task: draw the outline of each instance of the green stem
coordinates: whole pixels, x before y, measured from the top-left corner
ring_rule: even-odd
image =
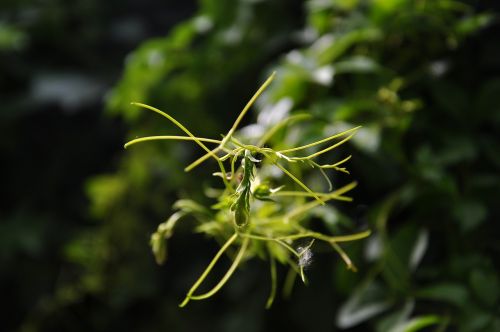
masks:
[[[210,158],[213,154],[214,155],[221,150],[220,146],[211,150],[206,154],[196,160],[186,167],[184,168],[185,172],[189,172],[190,171],[206,160]]]
[[[299,215],[304,213],[309,210],[315,207],[319,204],[317,201],[312,201],[297,208],[289,212],[285,217],[286,221],[293,218]],[[351,183],[345,186],[338,189],[333,192],[323,196],[324,198],[324,202],[328,201],[332,199],[338,199],[343,194],[349,191],[355,187],[356,187],[357,183],[355,182],[351,182]]]
[[[209,158],[208,154],[217,152],[224,147],[227,142],[229,141],[243,118],[255,101],[262,93],[272,81],[274,78],[276,73],[274,71],[270,76],[262,85],[252,97],[241,112],[235,121],[227,134],[224,138],[220,145],[215,149],[211,151],[207,151],[208,153],[198,159],[186,167],[185,170],[189,171],[196,167],[204,161]]]
[[[234,133],[237,128],[245,115],[256,100],[262,93],[270,84],[274,78],[277,72],[273,72],[262,85],[252,97],[245,106],[235,121],[227,134],[224,138],[220,146],[224,146]]]
[[[314,197],[314,196],[307,192],[297,191],[279,191],[277,192],[272,194],[271,196],[276,197]],[[352,201],[352,198],[343,196],[336,195],[332,195],[332,193],[321,193],[315,192],[315,194],[321,197],[332,197],[328,199],[334,199],[342,201],[346,201],[348,202]]]
[[[280,240],[280,239],[269,237],[259,235],[244,233],[240,233],[240,236],[256,240],[267,241],[271,241],[275,242],[279,244],[288,250],[295,256],[298,258],[300,257],[300,254],[292,247],[286,243]]]
[[[317,200],[319,204],[323,205],[326,203],[325,202],[302,182],[287,170],[277,162],[275,162],[274,165],[275,165],[279,168],[287,175],[291,178],[300,186],[310,194]]]
[[[214,266],[222,255],[237,238],[238,234],[236,233],[232,235],[220,249],[209,264],[205,270],[202,274],[192,286],[183,302],[178,306],[183,307],[190,301],[192,295],[200,285],[206,278]]]
[[[347,265],[347,269],[357,272],[357,268],[356,267],[352,262],[348,255],[347,254],[336,242],[332,241],[330,241],[330,244],[334,249],[339,254],[346,264]]]
[[[270,265],[271,285],[271,289],[270,294],[266,302],[266,309],[269,309],[272,305],[275,298],[277,285],[277,281],[276,264],[274,257],[271,252],[269,253],[270,259]]]
[[[339,168],[338,166],[346,162],[351,159],[352,155],[349,155],[349,156],[342,160],[334,164],[330,165],[326,164],[327,165],[321,165],[318,167],[325,168],[333,168],[340,171],[345,172],[348,174],[350,173],[343,168]]]
[[[336,236],[328,236],[321,233],[315,232],[307,232],[303,233],[279,237],[275,238],[278,240],[294,240],[302,238],[313,238],[327,242],[348,242],[357,240],[362,239],[368,237],[371,233],[370,229],[365,231],[348,235]]]
[[[143,142],[147,141],[160,140],[176,140],[195,141],[197,140],[201,142],[213,143],[220,144],[221,141],[212,139],[204,138],[197,137],[195,138],[188,136],[150,136],[146,137],[138,138],[132,140],[128,142],[124,145],[124,148],[128,148],[130,146],[134,144]]]
[[[291,266],[285,278],[285,280],[282,292],[283,292],[283,297],[288,298],[291,296],[291,292],[292,292],[295,281],[297,274],[297,270],[296,272],[292,266]]]
[[[266,132],[261,138],[256,145],[260,147],[264,145],[264,144],[282,128],[288,124],[293,121],[299,121],[312,118],[310,114],[297,114],[286,118],[279,122],[269,129]]]
[[[189,136],[203,149],[216,159],[217,159],[217,156],[210,154],[211,152],[208,148],[183,125],[174,118],[168,114],[156,108],[142,103],[137,102],[133,102],[130,104],[139,106],[148,109],[157,113],[163,116],[172,122]]]
[[[320,155],[338,147],[339,146],[343,144],[349,140],[355,135],[353,134],[350,135],[337,143],[329,147],[324,149],[305,157],[296,157],[290,158],[293,160],[305,160],[312,159]]]
[[[205,299],[210,297],[220,290],[229,279],[232,275],[241,261],[246,251],[249,242],[248,238],[244,239],[241,247],[235,259],[230,267],[226,273],[216,286],[206,293],[201,295],[191,296],[190,298],[193,300],[200,300]]]
[[[287,153],[301,150],[314,146],[318,145],[336,138],[339,137],[343,136],[350,132],[358,130],[362,126],[358,126],[358,127],[353,128],[337,134],[333,135],[321,140],[305,145],[293,148],[277,151],[280,153]]]
[[[208,149],[199,139],[195,136],[183,125],[174,118],[168,114],[154,107],[141,103],[135,102],[130,103],[138,106],[148,109],[157,113],[163,116],[172,122],[189,136],[203,149],[207,152],[207,158],[212,157],[217,161],[221,170],[222,174],[226,174],[226,172],[223,164],[213,151]],[[223,179],[226,188],[231,188],[226,178],[224,176]]]

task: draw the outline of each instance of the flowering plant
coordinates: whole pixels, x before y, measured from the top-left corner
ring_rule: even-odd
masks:
[[[223,244],[207,267],[188,292],[180,307],[185,306],[189,301],[209,298],[222,288],[241,263],[255,256],[270,262],[271,290],[266,306],[270,308],[275,297],[277,285],[276,263],[288,265],[289,271],[284,287],[284,292],[289,294],[297,275],[306,283],[304,270],[312,261],[313,246],[316,240],[325,242],[337,252],[351,270],[357,269],[339,243],[358,240],[369,236],[370,230],[348,235],[333,235],[313,230],[309,224],[314,209],[332,200],[353,201],[346,194],[356,186],[356,182],[352,182],[335,190],[325,171],[330,169],[349,174],[342,165],[349,160],[351,155],[333,164],[321,164],[315,161],[318,157],[338,147],[351,139],[359,126],[301,146],[277,150],[266,146],[271,137],[293,122],[308,117],[301,115],[290,116],[276,123],[252,144],[240,141],[236,136],[236,130],[250,108],[274,78],[274,72],[258,90],[243,109],[228,132],[220,140],[195,136],[182,124],[170,115],[154,107],[140,103],[132,103],[164,116],[184,132],[186,136],[151,136],[134,139],[125,144],[126,148],[137,143],[155,140],[176,140],[192,141],[202,148],[206,153],[184,169],[188,172],[211,158],[217,162],[220,170],[212,174],[221,178],[225,188],[211,190],[211,196],[216,197],[218,202],[208,208],[190,200],[179,200],[174,205],[176,212],[166,221],[160,224],[157,230],[151,237],[152,250],[158,263],[164,263],[167,256],[166,240],[172,236],[175,225],[186,215],[193,215],[198,222],[196,231],[204,233]],[[233,262],[220,280],[208,293],[194,294],[223,255],[230,252],[230,247],[238,247],[237,252],[229,255]],[[300,179],[299,175],[290,170],[293,166],[298,172],[305,167],[318,169],[329,186],[328,192],[314,191]],[[288,185],[273,186],[278,177],[276,170],[288,177],[292,185],[303,190],[286,190]],[[311,153],[299,154],[314,149],[324,144],[328,146]],[[307,246],[295,246],[296,241],[308,240]],[[211,150],[206,144],[216,144]]]

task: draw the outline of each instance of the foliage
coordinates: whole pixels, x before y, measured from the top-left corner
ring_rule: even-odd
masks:
[[[462,76],[466,70],[461,62],[467,52],[466,37],[490,23],[493,17],[487,13],[475,14],[473,8],[464,3],[455,1],[414,2],[410,1],[334,2],[308,1],[305,26],[297,35],[297,46],[284,53],[273,69],[277,71],[276,81],[262,97],[260,120],[272,117],[268,104],[284,112],[307,113],[320,120],[311,125],[301,125],[300,132],[290,130],[270,139],[270,144],[304,144],[309,140],[336,129],[349,128],[354,123],[364,124],[353,141],[357,149],[353,162],[355,174],[361,176],[364,202],[369,204],[365,218],[377,231],[366,249],[366,265],[356,278],[337,270],[335,288],[343,294],[353,293],[338,312],[337,323],[339,327],[348,328],[366,322],[378,330],[415,330],[434,323],[444,328],[450,324],[464,331],[491,329],[500,323],[494,319],[498,295],[493,295],[487,307],[465,300],[477,294],[464,272],[474,268],[476,275],[499,275],[488,258],[488,249],[469,245],[465,253],[457,245],[470,242],[473,235],[484,232],[493,207],[492,194],[498,178],[489,178],[496,162],[490,147],[481,145],[479,141],[495,142],[487,126],[499,126],[493,111],[482,111],[478,103],[495,85],[495,80],[484,79],[484,83],[470,92]],[[202,20],[212,21],[206,40],[222,40],[229,29],[222,28],[209,10],[180,27],[167,43],[177,41]],[[231,28],[240,32],[240,36],[259,36],[252,31],[260,29],[258,10],[265,4],[241,4],[239,9],[255,19],[250,25],[235,23]],[[258,136],[271,128],[274,122],[263,120],[246,131]],[[184,79],[154,72],[186,92],[197,91],[183,86]],[[231,48],[214,42],[216,49],[227,54],[225,60],[232,59]],[[345,219],[339,210],[334,209],[333,226]],[[243,50],[254,40],[239,39],[238,47]],[[195,46],[196,57],[205,58],[204,49]],[[219,69],[218,64],[205,64],[204,70]],[[147,45],[137,55],[152,51],[154,45]],[[212,108],[197,97],[208,114]],[[182,64],[183,73],[190,72],[189,65]],[[127,77],[120,89],[134,81]],[[151,71],[143,70],[140,76],[149,77]],[[260,47],[265,53],[267,36]],[[121,100],[129,95],[119,90]],[[214,79],[221,80],[219,70]],[[479,114],[466,111],[474,108]],[[146,87],[143,91],[155,91]]]
[[[270,307],[274,300],[276,289],[276,261],[289,266],[289,277],[295,279],[295,274],[299,274],[305,283],[304,270],[312,261],[312,252],[311,247],[315,240],[323,241],[331,245],[345,261],[349,269],[355,270],[354,265],[338,243],[352,241],[369,236],[369,231],[351,235],[333,236],[315,231],[307,227],[306,222],[310,217],[312,209],[333,199],[343,201],[352,201],[345,194],[355,186],[354,182],[334,190],[324,169],[332,169],[348,173],[345,168],[338,167],[349,160],[350,156],[334,164],[318,165],[313,159],[338,147],[353,137],[355,128],[331,136],[302,146],[277,151],[264,145],[293,118],[288,117],[278,122],[264,135],[253,144],[245,144],[234,136],[238,125],[258,97],[271,82],[275,75],[274,72],[250,100],[222,140],[195,137],[187,128],[170,115],[151,106],[138,103],[134,104],[158,113],[169,120],[183,131],[188,136],[149,136],[135,139],[127,143],[125,147],[145,141],[164,140],[193,141],[207,152],[184,169],[189,171],[211,158],[216,159],[221,171],[212,174],[221,178],[225,187],[223,190],[211,189],[216,193],[218,202],[212,206],[214,212],[190,200],[182,200],[173,205],[180,209],[165,222],[159,225],[157,231],[151,236],[151,244],[157,263],[162,264],[166,258],[166,240],[171,237],[176,223],[186,215],[194,214],[200,223],[197,227],[198,231],[215,238],[223,244],[208,266],[189,291],[185,299],[180,306],[184,306],[191,300],[201,300],[211,297],[224,285],[242,262],[253,257],[264,256],[269,260],[272,281],[271,292],[266,306]],[[231,266],[216,286],[202,295],[193,294],[203,282],[219,259],[235,243],[240,243],[240,248]],[[329,184],[329,192],[325,193],[315,192],[289,171],[283,164],[311,166],[320,170]],[[271,176],[273,167],[279,169],[305,191],[282,191],[285,185],[272,189],[269,184],[277,181],[276,176]],[[312,148],[343,136],[347,136],[335,144],[300,158],[289,154]],[[308,238],[313,239],[308,246],[293,248],[292,242]],[[224,161],[230,161],[230,172],[226,172]],[[215,149],[209,149],[204,143],[218,144]],[[296,199],[285,201],[277,201],[280,197]],[[236,164],[241,157],[241,167],[237,169]],[[312,197],[313,201],[304,201],[304,197]],[[259,160],[254,157],[258,155],[263,157]],[[289,287],[294,285],[290,282],[286,282]],[[260,166],[256,174],[256,164]],[[267,243],[263,248],[262,242]]]
[[[359,272],[353,275],[314,242],[315,260],[307,271],[309,286],[296,288],[288,301],[278,296],[270,311],[263,311],[270,269],[248,260],[220,293],[209,301],[178,310],[178,300],[218,249],[204,237],[185,231],[203,213],[186,198],[208,207],[216,180],[201,169],[182,173],[183,166],[200,157],[198,150],[184,143],[152,142],[120,154],[117,168],[86,182],[94,223],[74,226],[69,238],[62,227],[65,214],[54,220],[54,227],[46,230],[59,244],[43,247],[32,227],[18,227],[27,216],[11,214],[3,234],[14,234],[15,251],[39,252],[38,248],[58,248],[64,272],[24,322],[25,329],[52,330],[63,322],[77,330],[133,329],[138,330],[197,330],[201,327],[220,331],[297,330],[332,331],[332,325],[354,331],[415,331],[424,329],[470,331],[499,331],[500,272],[495,260],[498,255],[498,186],[500,113],[498,107],[500,55],[499,27],[492,2],[438,0],[244,1],[201,0],[197,15],[175,27],[167,36],[147,40],[128,57],[121,80],[107,97],[109,114],[127,121],[130,134],[124,140],[152,134],[173,134],[158,120],[129,103],[136,100],[166,110],[202,138],[230,127],[241,104],[267,72],[276,71],[276,78],[255,104],[256,121],[237,133],[252,143],[284,118],[293,119],[266,143],[277,151],[306,144],[362,124],[351,141],[327,156],[339,160],[352,153],[348,168],[359,184],[353,191],[356,203],[320,206],[312,212],[310,224],[329,234],[352,233],[368,227],[374,231],[369,239],[347,245],[344,249],[357,264]],[[195,212],[176,225],[176,236],[169,239],[168,265],[158,269],[148,254],[148,236],[156,230],[157,220],[172,214],[171,206],[180,199],[177,212],[190,208]],[[33,33],[7,23],[3,25],[2,53],[25,47]],[[324,190],[321,172],[289,164],[292,170],[308,186]],[[59,44],[74,45],[70,54],[87,54],[93,44],[86,43],[85,53],[63,32]],[[336,188],[348,184],[343,172],[327,173]],[[19,257],[11,248],[2,264],[10,267]],[[48,191],[42,197],[57,197],[59,209],[65,209],[64,196]],[[95,158],[104,158],[97,141],[84,140],[98,152]],[[213,277],[225,273],[216,266],[205,282],[217,282]],[[20,268],[8,276],[28,278]],[[75,317],[85,317],[86,326],[75,324]],[[282,267],[278,265],[273,273],[279,281]],[[4,64],[17,64],[10,54]],[[8,97],[10,114],[17,109]],[[306,252],[309,241],[295,251]],[[321,156],[318,165],[332,163]],[[31,179],[31,167],[21,173]],[[274,189],[283,179],[268,185]],[[102,61],[103,72],[110,62]],[[35,285],[33,277],[24,284]]]

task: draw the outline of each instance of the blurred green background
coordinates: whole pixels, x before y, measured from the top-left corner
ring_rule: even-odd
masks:
[[[347,331],[500,331],[500,228],[497,224],[500,216],[500,35],[497,1],[405,0],[209,0],[191,1],[5,0],[0,3],[0,122],[2,166],[0,225],[0,292],[3,304],[0,322],[1,331]],[[136,136],[177,133],[169,123],[129,104],[137,100],[167,110],[199,136],[214,137],[227,130],[239,111],[266,76],[275,69],[278,76],[245,122],[256,121],[258,112],[312,113],[315,122],[286,133],[303,144],[337,129],[360,125],[364,126],[344,151],[354,155],[348,166],[352,178],[360,182],[352,204],[334,205],[317,217],[351,230],[368,227],[375,232],[370,238],[345,247],[360,269],[352,274],[334,254],[318,254],[309,272],[309,286],[297,285],[290,300],[279,297],[270,311],[263,308],[270,285],[267,266],[261,262],[248,262],[215,297],[178,309],[180,300],[217,249],[217,245],[182,225],[169,244],[169,259],[163,267],[156,266],[147,241],[157,225],[172,213],[171,204],[181,196],[207,202],[202,191],[214,181],[205,168],[186,174],[182,168],[202,153],[194,145],[157,142],[124,151],[123,143]]]

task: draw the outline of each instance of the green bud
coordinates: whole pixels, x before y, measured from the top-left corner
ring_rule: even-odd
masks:
[[[255,189],[253,193],[254,197],[258,199],[267,199],[271,193],[269,185],[265,184],[259,184]]]
[[[235,214],[235,218],[234,218],[236,226],[240,228],[245,226],[248,224],[249,220],[249,211],[241,204],[240,204],[236,207]]]

